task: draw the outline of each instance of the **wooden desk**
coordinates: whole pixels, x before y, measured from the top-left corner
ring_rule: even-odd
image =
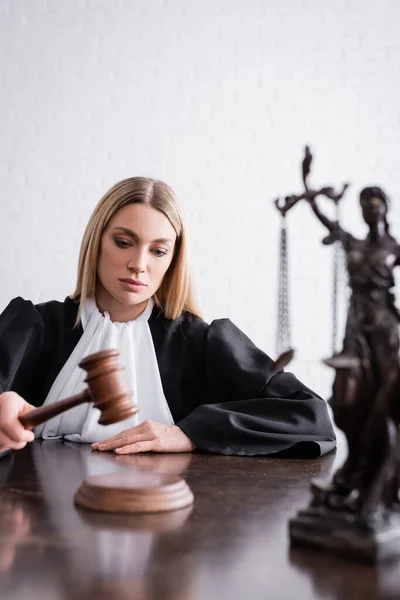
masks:
[[[195,454],[119,456],[93,453],[87,445],[57,442],[36,442],[0,462],[0,600],[59,599],[211,600],[215,599],[246,600],[311,600],[319,598],[343,600],[400,599],[400,563],[389,564],[378,569],[340,560],[317,552],[289,549],[287,521],[308,502],[308,486],[312,477],[328,474],[339,457],[333,453],[319,460],[304,460],[228,457]],[[73,496],[84,477],[90,474],[127,469],[133,472],[138,468],[182,473],[195,495],[195,505],[190,509],[162,515],[134,516],[109,515],[89,512],[74,507]]]

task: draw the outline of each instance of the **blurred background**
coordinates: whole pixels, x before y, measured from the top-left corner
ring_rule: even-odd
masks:
[[[352,184],[341,206],[342,225],[357,235],[365,235],[358,204],[359,189],[367,185],[381,185],[392,199],[389,217],[393,233],[400,237],[399,109],[400,105],[400,2],[391,0],[192,0],[0,0],[0,282],[0,311],[18,294],[36,303],[53,299],[61,300],[74,290],[79,246],[87,220],[100,197],[115,181],[138,174],[164,180],[177,192],[191,233],[191,255],[205,320],[229,317],[268,354],[275,356],[278,252],[280,219],[272,201],[277,197],[302,191],[300,168],[305,143],[315,153],[310,181],[313,186]],[[325,232],[305,203],[300,203],[288,214],[292,329],[292,342],[298,353],[291,368],[306,384],[328,397],[334,373],[319,361],[331,353],[333,248],[320,245]],[[345,289],[341,289],[341,328],[346,304]],[[331,216],[334,212],[326,199],[321,205]]]

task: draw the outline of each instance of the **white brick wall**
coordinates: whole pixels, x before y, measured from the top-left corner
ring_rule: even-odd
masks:
[[[197,0],[0,0],[0,176],[1,184],[0,257],[0,310],[17,294],[36,301],[64,298],[73,289],[79,245],[84,226],[97,200],[108,187],[123,177],[141,174],[163,179],[176,190],[184,207],[192,237],[192,255],[206,320],[228,315],[261,347],[274,356],[278,216],[271,201],[278,195],[300,190],[299,165],[305,142],[315,151],[314,184],[353,182],[345,203],[344,224],[356,234],[363,234],[356,198],[361,186],[380,183],[393,198],[391,221],[394,233],[400,237],[399,111],[400,101],[400,45],[399,40],[400,2],[389,0]],[[323,229],[313,219],[307,206],[298,206],[289,218],[293,304],[293,341],[299,352],[293,369],[305,382],[327,396],[333,373],[318,362],[330,352],[331,318],[331,249],[320,246]]]

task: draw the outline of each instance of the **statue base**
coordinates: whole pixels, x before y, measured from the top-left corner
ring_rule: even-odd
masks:
[[[357,516],[342,510],[333,510],[323,506],[312,506],[299,512],[289,523],[291,546],[306,546],[352,558],[361,561],[371,563],[377,563],[400,556],[400,515],[392,514],[388,518],[378,521],[369,527],[361,524]]]

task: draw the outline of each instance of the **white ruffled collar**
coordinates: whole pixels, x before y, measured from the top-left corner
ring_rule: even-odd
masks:
[[[75,348],[54,382],[45,401],[46,405],[81,392],[86,386],[86,373],[79,366],[81,359],[88,355],[105,349],[114,348],[120,352],[119,362],[123,368],[127,386],[133,393],[133,400],[138,406],[140,411],[125,421],[111,425],[103,426],[98,424],[99,410],[90,404],[80,405],[56,417],[35,429],[35,434],[46,439],[56,439],[62,437],[70,441],[90,443],[102,440],[147,420],[173,425],[174,421],[164,394],[152,337],[148,321],[154,306],[154,301],[151,297],[145,309],[135,320],[127,322],[113,322],[107,312],[101,314],[93,297],[85,301],[82,313],[83,334]]]
[[[154,308],[154,301],[153,296],[149,298],[147,305],[144,311],[135,319],[126,322],[112,321],[109,312],[105,311],[101,314],[94,297],[90,297],[85,301],[82,312],[81,320],[84,331],[92,316],[95,312],[108,323],[110,323],[116,327],[123,329],[124,327],[128,327],[135,323],[137,325],[148,321]]]

